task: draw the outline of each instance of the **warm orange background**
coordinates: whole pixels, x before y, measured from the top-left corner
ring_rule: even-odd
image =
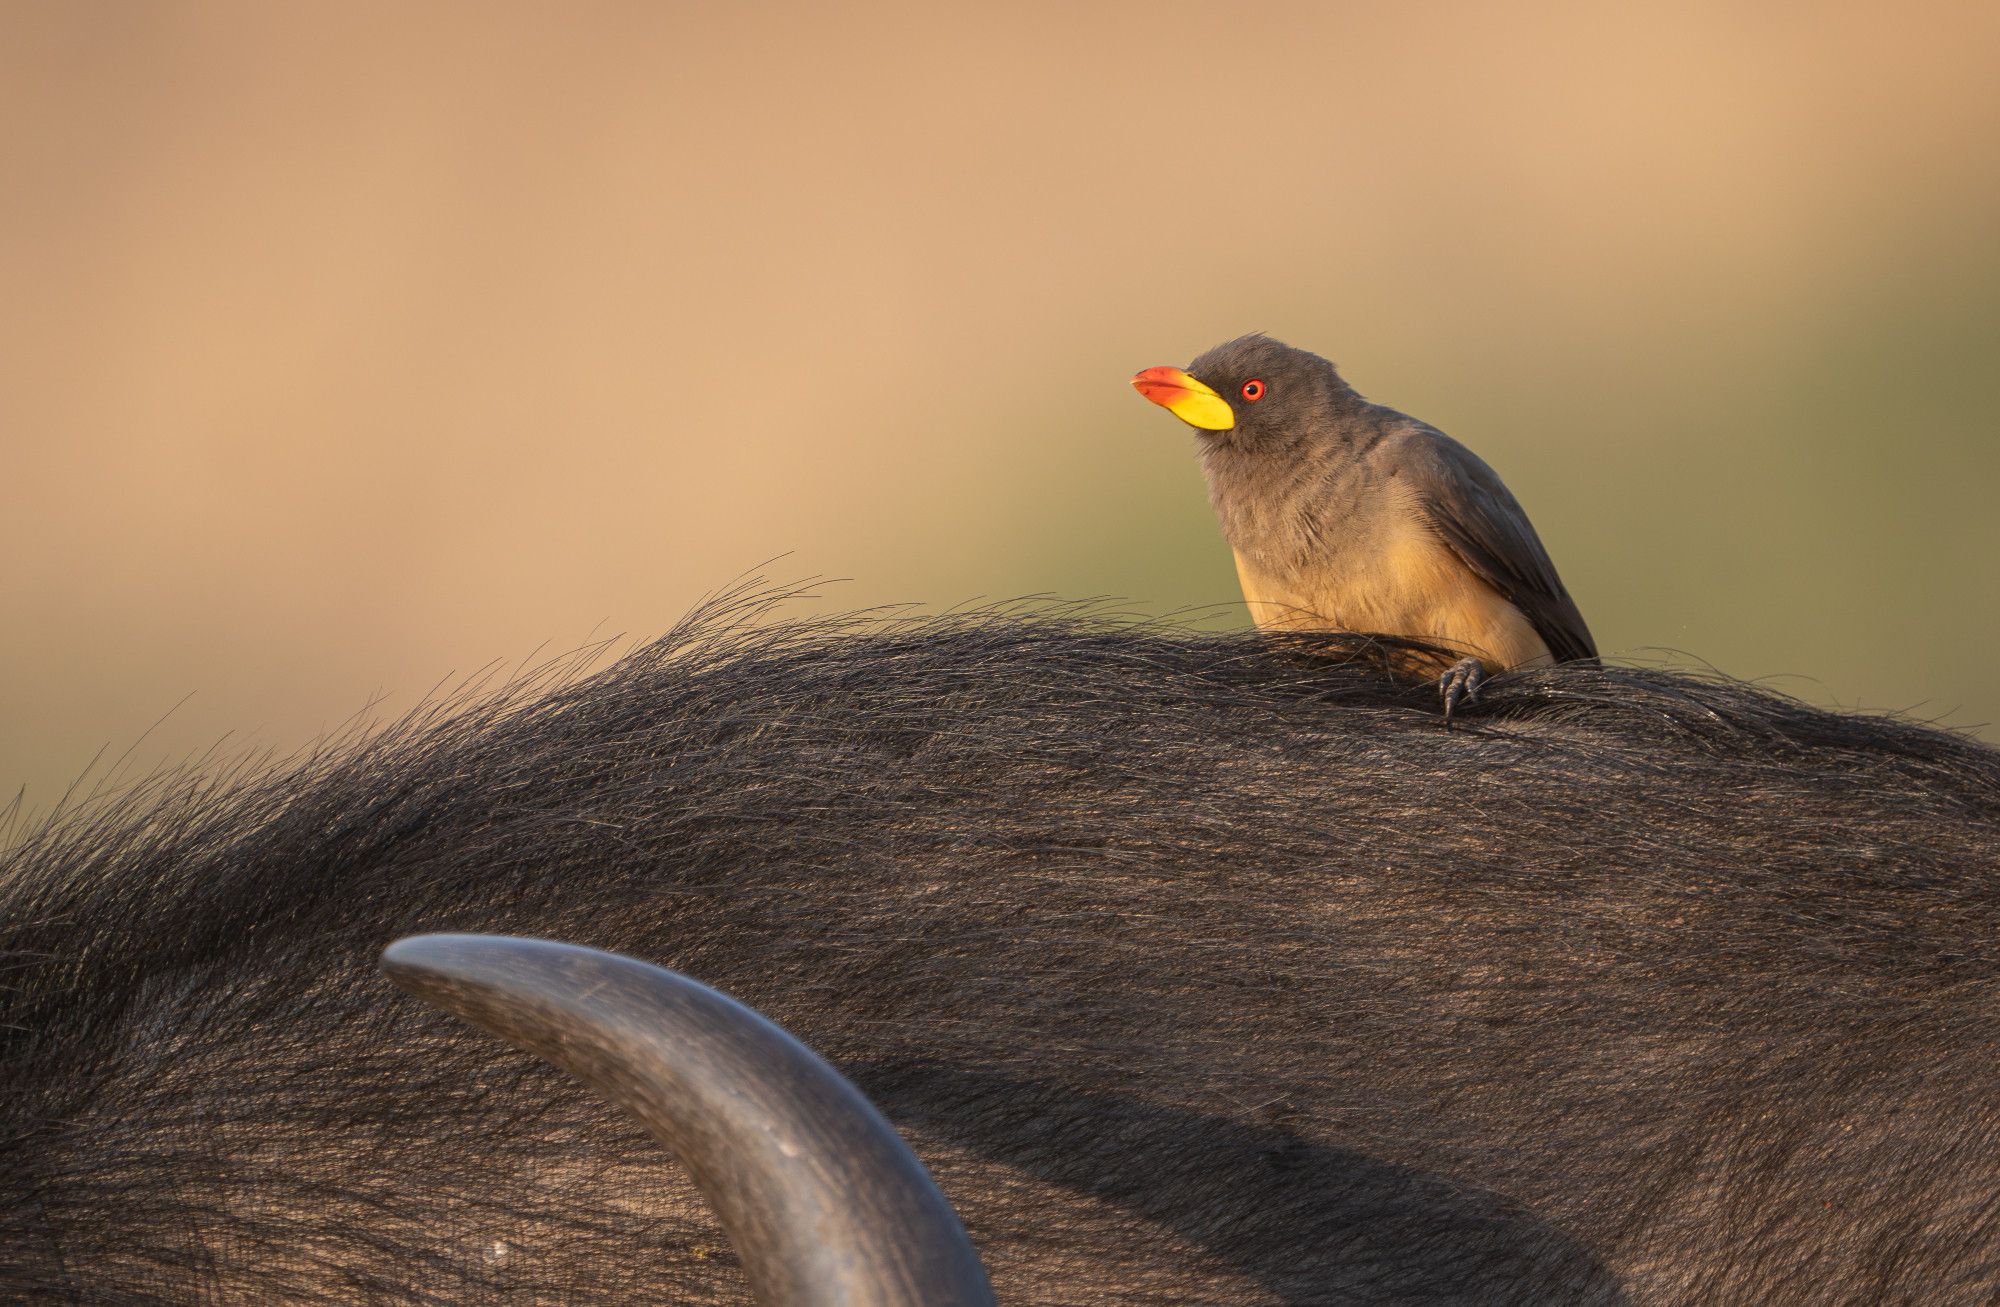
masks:
[[[1530,509],[1607,652],[1668,646],[1812,697],[1985,723],[2000,713],[1991,661],[2000,643],[2000,452],[2000,5],[1231,5],[798,7],[640,4],[269,4],[11,3],[0,10],[0,781],[45,808],[105,743],[114,755],[192,691],[132,757],[140,767],[205,746],[294,748],[382,694],[400,708],[448,673],[609,632],[656,633],[701,595],[779,553],[773,576],[850,575],[830,604],[1115,593],[1152,610],[1235,598],[1184,429],[1128,391],[1128,374],[1259,327],[1332,355],[1362,390],[1444,426],[1494,462]]]

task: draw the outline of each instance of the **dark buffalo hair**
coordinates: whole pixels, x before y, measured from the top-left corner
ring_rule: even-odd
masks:
[[[390,940],[425,930],[535,935],[632,954],[722,987],[787,1025],[870,1096],[934,1170],[1008,1302],[1991,1302],[2000,1292],[2000,891],[2000,754],[1973,741],[1897,720],[1820,711],[1738,683],[1575,665],[1497,676],[1448,732],[1431,689],[1386,672],[1378,643],[1193,634],[1026,608],[933,620],[784,623],[739,599],[598,670],[532,677],[248,779],[167,778],[28,830],[0,863],[0,950],[8,969],[0,1042],[0,1296],[81,1302],[745,1300],[746,1283],[712,1216],[639,1126],[561,1074],[396,993],[373,969]]]

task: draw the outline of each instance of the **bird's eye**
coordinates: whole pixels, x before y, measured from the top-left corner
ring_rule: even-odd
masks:
[[[1265,383],[1259,379],[1253,379],[1244,383],[1241,389],[1241,393],[1245,400],[1253,402],[1261,399],[1265,392]]]

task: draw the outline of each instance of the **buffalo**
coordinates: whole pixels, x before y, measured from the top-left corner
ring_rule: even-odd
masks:
[[[1061,611],[1005,610],[925,620],[784,622],[725,603],[599,670],[525,679],[253,776],[176,776],[54,816],[1,855],[0,1297],[75,1303],[748,1301],[754,1281],[690,1176],[621,1105],[386,984],[374,965],[385,944],[424,931],[532,936],[625,954],[720,987],[794,1032],[872,1102],[930,1168],[1005,1303],[1986,1303],[2000,1294],[2000,754],[1971,739],[1896,719],[1823,711],[1723,678],[1576,664],[1495,676],[1447,730],[1434,695],[1377,640],[1190,633]]]

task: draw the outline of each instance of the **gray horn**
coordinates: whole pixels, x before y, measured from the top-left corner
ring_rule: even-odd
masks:
[[[991,1287],[955,1213],[912,1152],[875,1108],[833,1068],[771,1021],[725,995],[672,972],[615,954],[545,941],[482,935],[424,935],[397,941],[384,952],[381,969],[401,988],[567,1070],[637,1118],[684,1165],[734,1243],[758,1300],[773,1307],[906,1307],[994,1303]]]

